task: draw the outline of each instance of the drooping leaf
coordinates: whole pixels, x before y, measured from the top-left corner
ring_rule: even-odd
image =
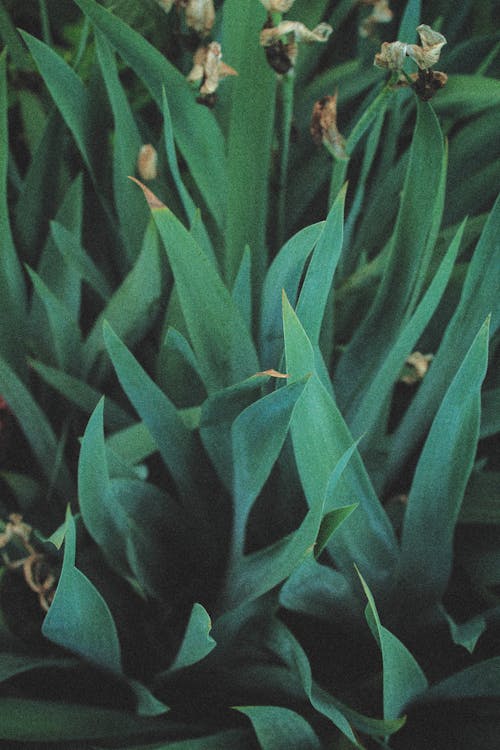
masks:
[[[43,623],[42,632],[50,640],[91,662],[114,672],[121,673],[121,654],[116,626],[105,600],[86,576],[75,566],[76,550],[76,533],[74,520],[68,508],[66,519],[66,533],[63,566],[54,599]]]

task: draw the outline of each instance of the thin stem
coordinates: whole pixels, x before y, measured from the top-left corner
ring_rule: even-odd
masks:
[[[280,89],[281,93],[281,140],[278,197],[278,213],[277,244],[278,248],[282,246],[285,238],[286,226],[286,193],[291,131],[293,112],[294,90],[294,76],[293,70],[282,77]]]
[[[40,16],[41,22],[42,36],[43,40],[48,46],[52,46],[52,36],[50,28],[50,23],[45,0],[39,0]]]

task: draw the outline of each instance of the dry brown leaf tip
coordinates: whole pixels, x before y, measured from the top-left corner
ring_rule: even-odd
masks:
[[[336,91],[334,95],[326,96],[315,102],[313,109],[310,127],[310,131],[314,141],[318,144],[323,144],[333,155],[337,159],[345,160],[349,158],[346,149],[346,141],[338,129],[337,124],[337,102],[338,92]]]
[[[139,180],[132,176],[128,176],[128,178],[137,184],[142,190],[149,206],[152,209],[166,208],[165,204],[147,187]]]
[[[155,148],[150,144],[144,144],[140,149],[137,161],[137,171],[142,180],[154,180],[157,176],[157,172],[158,156]]]
[[[256,376],[266,376],[278,378],[283,379],[289,378],[289,374],[283,373],[271,368],[271,369],[266,370],[256,373]]]

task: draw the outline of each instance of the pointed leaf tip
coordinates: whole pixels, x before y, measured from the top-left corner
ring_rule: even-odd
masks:
[[[159,200],[159,198],[147,187],[140,181],[136,178],[132,176],[128,176],[128,178],[137,184],[143,191],[145,197],[150,208],[153,209],[166,208],[165,204]]]

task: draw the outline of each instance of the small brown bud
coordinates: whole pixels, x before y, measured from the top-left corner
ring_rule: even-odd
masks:
[[[413,385],[421,381],[425,376],[429,368],[429,366],[433,358],[433,354],[426,354],[424,355],[417,351],[409,355],[405,362],[406,366],[399,380],[409,385]]]
[[[137,170],[141,179],[149,181],[155,179],[157,176],[157,165],[158,159],[156,149],[150,144],[145,144],[140,149],[137,161]]]

